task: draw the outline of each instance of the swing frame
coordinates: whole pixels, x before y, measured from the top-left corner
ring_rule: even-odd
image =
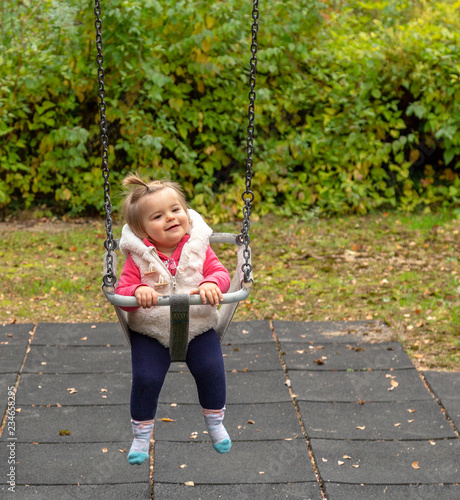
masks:
[[[228,233],[213,233],[210,238],[210,243],[228,243],[238,245],[238,263],[228,292],[224,294],[219,311],[219,321],[216,329],[221,342],[237,308],[239,302],[247,298],[252,290],[254,282],[252,270],[249,228],[254,193],[251,189],[252,177],[255,104],[255,85],[256,81],[258,20],[259,16],[258,0],[253,0],[252,17],[253,21],[251,29],[252,36],[249,83],[250,87],[248,112],[246,173],[245,180],[246,188],[241,197],[244,202],[242,230],[239,235]],[[102,289],[107,299],[113,305],[129,344],[130,338],[127,314],[121,307],[138,307],[137,298],[122,296],[115,293],[118,241],[114,238],[112,228],[110,189],[108,159],[108,142],[104,80],[101,8],[101,0],[95,0],[95,20],[99,91],[98,89],[100,117],[100,140],[102,147],[102,173],[104,180],[104,206],[106,217],[106,228],[107,238],[104,243],[106,251],[104,255],[104,271]],[[187,353],[189,309],[190,305],[202,305],[201,298],[196,295],[176,294],[158,298],[157,306],[169,306],[171,311],[170,352],[172,361],[184,361]]]

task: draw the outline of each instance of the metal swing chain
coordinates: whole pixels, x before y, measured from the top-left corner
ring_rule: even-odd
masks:
[[[250,263],[250,257],[251,255],[249,247],[250,239],[249,232],[252,203],[254,200],[254,194],[251,189],[253,158],[252,160],[253,149],[255,106],[255,102],[256,96],[255,92],[257,59],[257,41],[259,12],[258,7],[258,0],[253,0],[253,5],[252,16],[253,20],[252,29],[252,37],[251,50],[252,56],[250,60],[250,74],[249,81],[250,85],[248,115],[247,140],[246,177],[245,179],[246,189],[242,194],[242,198],[245,203],[243,210],[244,219],[242,225],[242,231],[238,238],[245,247],[243,255],[245,261],[242,266],[242,270],[245,284],[251,280],[252,267]]]
[[[106,272],[103,277],[103,285],[107,287],[113,287],[117,280],[113,270],[113,258],[112,253],[116,248],[116,243],[113,236],[111,215],[112,209],[110,194],[108,159],[108,144],[105,96],[103,60],[102,23],[100,18],[101,10],[100,0],[95,0],[95,6],[94,10],[96,18],[95,22],[99,88],[98,95],[100,99],[99,109],[100,113],[100,140],[102,147],[102,173],[104,180],[104,207],[106,215],[106,228],[107,238],[104,243],[107,252],[106,261]],[[244,281],[248,283],[251,279],[252,268],[250,261],[251,254],[249,249],[250,239],[249,232],[251,211],[255,193],[251,190],[253,158],[252,160],[254,131],[255,103],[256,96],[255,92],[257,59],[257,41],[259,12],[258,7],[258,0],[253,0],[252,18],[253,22],[251,30],[252,34],[250,68],[250,85],[248,115],[246,175],[245,179],[246,189],[242,194],[242,198],[245,204],[243,211],[244,218],[241,233],[238,238],[245,247],[243,254],[245,261],[242,266]]]
[[[110,192],[108,158],[108,144],[106,110],[105,97],[103,61],[102,22],[100,18],[101,10],[100,0],[95,0],[95,6],[94,10],[96,18],[95,22],[98,72],[98,78],[99,86],[98,95],[100,99],[99,107],[100,113],[100,134],[99,138],[102,146],[102,173],[104,180],[104,206],[106,217],[106,228],[107,238],[104,243],[107,252],[106,259],[106,272],[103,277],[103,286],[108,287],[113,287],[117,279],[114,273],[112,251],[116,251],[116,243],[114,239],[112,228],[112,205],[110,196]]]

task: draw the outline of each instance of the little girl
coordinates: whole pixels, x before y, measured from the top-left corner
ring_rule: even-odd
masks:
[[[134,438],[128,457],[129,464],[142,464],[148,457],[149,444],[161,388],[170,365],[169,344],[169,307],[155,307],[158,296],[179,293],[199,294],[204,305],[190,306],[189,331],[189,341],[186,362],[196,382],[199,400],[202,407],[205,423],[214,448],[218,453],[227,453],[231,447],[231,440],[223,424],[226,396],[226,388],[223,358],[219,338],[214,328],[217,324],[217,306],[230,286],[230,276],[208,244],[212,231],[199,214],[187,208],[185,197],[179,185],[169,181],[143,181],[138,175],[130,175],[122,183],[131,189],[124,202],[124,211],[127,223],[123,228],[120,247],[126,258],[116,293],[127,296],[135,296],[139,307],[124,308],[128,313],[132,354],[132,364],[131,419]]]

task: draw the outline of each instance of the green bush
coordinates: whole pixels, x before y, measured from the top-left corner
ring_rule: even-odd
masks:
[[[406,210],[443,205],[454,206],[460,203],[460,96],[458,56],[460,43],[460,1],[443,0],[359,1],[351,0],[267,0],[261,3],[257,84],[254,183],[258,213],[300,214],[312,208],[328,214],[353,212],[362,213],[381,207],[399,207]],[[117,205],[120,180],[130,171],[180,180],[195,207],[218,220],[235,216],[240,211],[245,169],[251,5],[231,0],[224,2],[173,0],[102,0],[102,8],[112,191]],[[103,203],[98,121],[97,78],[93,1],[67,0],[5,0],[1,37],[0,80],[0,206],[9,211],[26,209],[75,215],[100,213]]]

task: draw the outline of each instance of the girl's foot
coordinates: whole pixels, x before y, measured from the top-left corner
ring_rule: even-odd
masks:
[[[128,462],[132,465],[139,465],[149,458],[149,452],[150,440],[153,430],[153,420],[138,422],[140,421],[131,420],[134,437],[128,456]]]
[[[220,410],[211,410],[203,409],[203,414],[208,432],[213,444],[213,448],[219,453],[227,453],[231,447],[231,440],[222,422],[224,418],[225,407]]]

